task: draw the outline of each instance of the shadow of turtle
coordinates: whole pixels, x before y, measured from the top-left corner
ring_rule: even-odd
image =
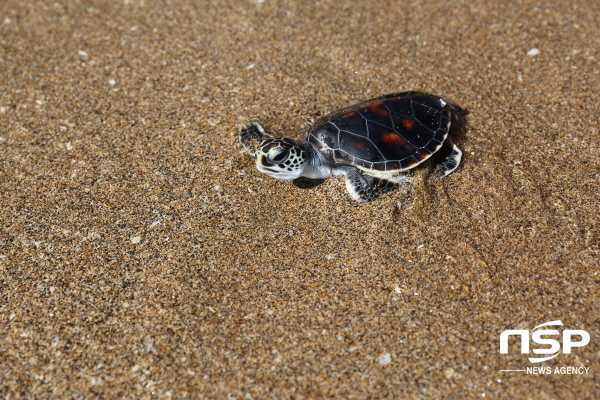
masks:
[[[303,177],[298,178],[293,180],[293,185],[301,189],[311,189],[316,187],[322,184],[325,180],[326,179],[310,179]]]
[[[469,110],[453,104],[454,110],[452,116],[452,122],[448,134],[449,138],[460,148],[467,141],[468,121]],[[447,155],[447,152],[443,151],[438,151],[432,157],[432,167],[434,167],[443,161]]]

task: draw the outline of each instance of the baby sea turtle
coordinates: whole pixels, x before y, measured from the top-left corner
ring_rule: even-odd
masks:
[[[258,170],[272,177],[280,179],[294,179],[302,177],[314,180],[320,180],[335,175],[345,175],[347,189],[352,198],[360,202],[368,202],[412,179],[402,174],[420,164],[437,152],[443,158],[434,172],[438,178],[445,177],[457,168],[461,160],[462,152],[448,136],[451,121],[461,119],[461,108],[437,96],[414,91],[387,95],[364,101],[329,114],[317,120],[305,135],[302,143],[286,138],[276,138],[266,133],[260,124],[253,124],[242,129],[239,140],[256,160]]]

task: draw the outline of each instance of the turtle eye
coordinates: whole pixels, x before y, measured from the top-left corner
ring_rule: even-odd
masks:
[[[277,147],[270,150],[267,155],[267,159],[271,162],[277,164],[284,162],[288,157],[290,153],[289,152],[289,151],[284,149],[280,147]]]

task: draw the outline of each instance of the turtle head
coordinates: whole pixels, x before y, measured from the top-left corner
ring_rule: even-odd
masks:
[[[256,152],[256,163],[259,171],[275,178],[282,179],[295,179],[301,176],[307,162],[306,152],[294,140],[283,138],[271,138],[262,142]]]

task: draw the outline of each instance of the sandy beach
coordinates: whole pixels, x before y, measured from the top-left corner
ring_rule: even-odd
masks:
[[[30,1],[0,1],[0,399],[596,399],[600,392],[600,112],[600,8],[597,1],[425,1],[159,0]],[[359,204],[349,197],[341,176],[309,189],[261,174],[237,140],[241,126],[258,121],[275,135],[299,139],[315,119],[353,101],[416,89],[442,96],[469,110],[464,137],[458,142],[465,155],[460,169],[440,182],[429,179],[430,167],[417,168],[409,193],[393,192],[370,204]],[[508,354],[500,354],[500,334],[507,330],[527,330],[551,321],[562,321],[557,331],[584,330],[591,342],[565,353],[563,336],[555,336],[560,353],[547,362],[531,363],[534,349],[549,348],[532,341],[530,354],[521,354],[519,338],[510,338]]]

